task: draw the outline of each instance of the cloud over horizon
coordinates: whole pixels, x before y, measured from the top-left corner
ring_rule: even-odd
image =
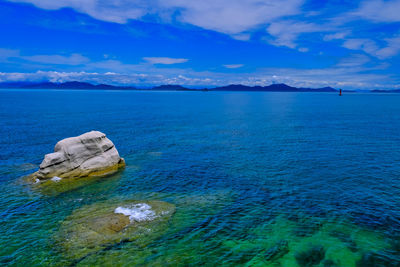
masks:
[[[30,77],[34,79],[41,77],[78,77],[77,73],[103,73],[105,82],[109,77],[104,73],[115,73],[113,83],[130,81],[145,84],[152,78],[160,83],[179,82],[186,84],[218,85],[239,82],[254,84],[272,82],[274,76],[293,84],[337,85],[349,88],[398,86],[400,46],[400,0],[362,0],[339,4],[310,0],[213,0],[195,1],[173,0],[83,0],[7,0],[0,4],[5,7],[1,21],[1,35],[15,37],[0,41],[0,56],[2,79],[16,77]],[[345,75],[346,71],[354,76],[354,81]]]

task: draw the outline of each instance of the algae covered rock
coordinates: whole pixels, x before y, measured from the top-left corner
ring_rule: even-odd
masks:
[[[281,240],[274,246],[265,251],[264,255],[264,259],[267,261],[273,261],[282,257],[288,253],[289,253],[289,251],[288,242],[285,240]]]
[[[56,237],[57,242],[64,255],[68,258],[76,261],[96,252],[112,249],[112,247],[122,243],[131,242],[135,242],[135,246],[145,246],[153,240],[161,235],[167,228],[169,220],[175,211],[175,205],[160,201],[141,201],[131,200],[119,201],[113,200],[82,207],[75,211],[62,223],[59,231]]]
[[[111,140],[108,139],[105,134],[98,131],[92,131],[76,137],[72,137],[64,139],[58,142],[54,149],[54,153],[47,154],[42,162],[38,171],[31,175],[32,179],[37,182],[44,180],[54,179],[52,181],[58,181],[65,178],[75,178],[93,176],[101,176],[110,174],[125,166],[124,159],[120,157],[118,152]]]
[[[324,247],[322,246],[316,246],[311,248],[306,251],[299,252],[296,256],[296,260],[299,265],[303,267],[313,266],[317,265],[325,258],[325,254],[326,252]]]

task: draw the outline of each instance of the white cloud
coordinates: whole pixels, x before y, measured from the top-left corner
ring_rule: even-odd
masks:
[[[152,64],[163,64],[168,65],[175,64],[184,63],[188,61],[188,59],[182,58],[178,58],[160,57],[144,57],[143,59],[148,62]]]
[[[6,62],[10,59],[8,58],[19,57],[20,53],[19,50],[9,49],[0,48],[0,62]]]
[[[344,40],[346,36],[347,37],[350,33],[348,32],[336,32],[338,33],[328,34],[323,37],[324,42],[325,41],[338,40]]]
[[[376,51],[376,56],[379,58],[383,59],[392,57],[396,55],[400,52],[400,37],[396,37],[392,38],[388,38],[384,40],[387,42],[387,46]]]
[[[388,58],[398,52],[396,41],[388,41],[388,46],[381,49],[371,40],[366,41],[356,37],[345,41],[350,35],[350,31],[341,29],[344,24],[360,18],[378,22],[400,22],[400,0],[365,0],[357,10],[333,16],[325,15],[327,23],[321,24],[308,22],[310,17],[322,16],[322,11],[309,10],[305,11],[301,9],[306,0],[204,0],[200,1],[176,0],[47,0],[7,0],[9,1],[30,3],[40,8],[51,10],[63,8],[71,8],[79,12],[87,14],[95,19],[123,24],[131,20],[143,20],[147,15],[156,16],[161,21],[167,23],[186,23],[206,29],[230,35],[234,39],[245,41],[250,40],[253,31],[265,26],[271,37],[265,38],[271,45],[288,47],[305,53],[307,48],[303,47],[299,48],[298,39],[300,35],[308,33],[325,32],[331,32],[322,37],[324,41],[341,40],[345,40],[343,46],[349,49],[362,50],[379,58]],[[54,63],[63,61],[70,65],[77,64],[85,60],[76,56],[72,58],[55,58],[43,56],[29,59],[44,62]],[[303,14],[303,20],[295,19],[295,15]],[[174,63],[165,63],[161,62],[153,64],[173,64]]]
[[[244,66],[244,64],[227,64],[222,66],[226,67],[224,68],[233,69],[240,68]]]
[[[395,79],[388,74],[375,74],[367,73],[369,69],[361,66],[336,66],[329,68],[300,69],[290,68],[274,68],[266,69],[262,72],[266,78],[267,74],[276,76],[267,80],[264,78],[264,82],[269,82],[273,81],[279,83],[283,82],[293,86],[304,87],[319,87],[330,86],[336,88],[361,89],[371,89],[375,88],[388,89],[394,88],[399,81],[397,76]],[[262,77],[258,77],[258,81],[260,81]]]
[[[400,0],[391,0],[387,1],[379,0],[367,0],[369,1],[364,1],[361,5],[359,9],[351,13],[352,15],[361,17],[362,18],[378,22],[400,22]]]
[[[326,25],[320,25],[312,23],[292,21],[285,20],[287,21],[280,21],[271,23],[267,28],[267,32],[275,38],[275,39],[269,41],[271,44],[279,46],[285,46],[291,48],[295,48],[299,45],[296,42],[299,35],[306,33],[323,32],[330,31],[333,29]]]
[[[138,73],[124,74],[112,72],[103,73],[93,72],[69,72],[47,71],[36,71],[38,72],[26,73],[8,73],[0,72],[0,82],[19,82],[23,81],[34,82],[42,82],[47,81],[59,83],[63,82],[76,81],[87,82],[95,84],[108,84],[130,86],[138,85],[139,86],[145,86],[165,84],[175,84],[190,85],[194,86],[199,85],[211,85],[217,81],[217,79],[210,79],[206,77],[187,76],[183,75],[171,76],[160,74],[150,74]]]
[[[356,67],[361,66],[369,62],[370,60],[371,59],[367,56],[362,54],[355,54],[348,57],[344,58],[340,60],[340,62],[336,65],[339,67]]]
[[[375,42],[369,39],[348,39],[343,43],[343,47],[353,50],[361,50],[369,54],[373,55],[379,48]]]
[[[155,1],[137,0],[97,0],[23,0],[8,0],[14,2],[20,2],[31,3],[38,7],[43,9],[54,10],[62,8],[72,8],[79,12],[88,14],[94,18],[100,20],[118,23],[126,23],[128,19],[139,19],[151,11],[151,4]]]
[[[166,6],[171,6],[182,10],[179,19],[183,22],[189,23],[203,28],[229,34],[236,34],[250,30],[257,26],[268,23],[279,18],[300,13],[300,8],[304,0],[283,0],[279,1],[271,0],[249,0],[245,1],[241,0],[208,0],[198,1],[176,0],[163,1],[167,2]]]
[[[60,55],[41,55],[25,56],[21,55],[20,50],[6,49],[0,48],[0,62],[9,62],[10,59],[14,58],[21,59],[26,61],[44,64],[57,65],[79,65],[87,63],[90,61],[88,58],[76,53],[68,56]]]
[[[72,8],[79,12],[87,14],[97,19],[105,21],[120,23],[125,23],[130,19],[140,19],[149,14],[156,15],[163,20],[169,22],[173,20],[173,18],[182,23],[188,23],[206,29],[224,33],[236,36],[241,33],[251,30],[260,25],[266,24],[280,18],[291,15],[299,14],[301,6],[305,0],[282,0],[278,1],[272,0],[206,0],[198,1],[176,0],[56,0],[10,0],[8,1],[31,3],[40,8],[54,10],[67,7]]]
[[[246,41],[250,40],[251,36],[251,34],[247,33],[239,33],[241,34],[237,34],[230,36],[234,39],[242,41]]]
[[[379,47],[375,41],[368,39],[349,39],[344,42],[343,47],[353,50],[361,50],[373,56],[383,60],[397,55],[400,51],[400,37],[394,37],[390,38],[383,39],[386,41],[387,45],[383,47]]]
[[[380,66],[367,68],[363,66],[367,61],[366,55],[356,55],[349,59],[344,59],[335,66],[328,68],[299,69],[295,68],[269,68],[261,69],[255,72],[239,74],[228,72],[224,73],[218,72],[198,72],[188,69],[151,69],[147,72],[139,70],[137,65],[129,65],[125,68],[136,71],[128,73],[121,73],[113,70],[102,72],[93,71],[91,72],[72,72],[40,71],[32,73],[0,73],[0,82],[11,81],[50,81],[55,82],[78,81],[88,82],[97,84],[102,83],[118,85],[149,86],[163,84],[178,84],[197,87],[204,87],[224,85],[233,83],[249,85],[268,85],[272,83],[285,83],[292,86],[303,87],[318,87],[331,86],[337,88],[360,89],[371,89],[375,88],[386,89],[396,88],[396,84],[400,82],[397,75],[371,73]]]
[[[320,10],[301,10],[306,0],[203,0],[199,1],[191,0],[9,0],[7,1],[30,3],[40,8],[51,10],[56,10],[62,8],[71,8],[99,20],[118,23],[127,23],[130,19],[137,20],[142,20],[148,15],[155,16],[163,23],[184,23],[230,35],[234,39],[245,41],[250,40],[254,31],[264,27],[271,36],[263,38],[273,45],[297,49],[301,52],[305,52],[307,48],[301,46],[298,39],[300,35],[308,33],[330,33],[323,36],[323,41],[344,40],[343,47],[354,50],[362,50],[381,59],[389,58],[398,53],[397,42],[394,37],[387,39],[388,45],[380,48],[373,40],[360,39],[356,36],[346,40],[351,34],[351,30],[342,27],[347,23],[351,23],[360,18],[376,22],[400,22],[400,0],[364,0],[356,10],[336,15],[325,14]],[[63,61],[70,66],[86,60],[75,55],[70,58],[56,58],[51,56],[45,56],[28,59],[43,63],[56,64]],[[325,23],[317,24],[308,21],[315,20],[315,16],[324,16]],[[297,15],[302,15],[302,19],[298,19]],[[159,62],[153,64],[171,64]]]
[[[93,83],[102,83],[122,85],[134,85],[145,86],[161,84],[179,84],[196,87],[225,85],[232,83],[239,83],[249,85],[268,85],[274,82],[286,83],[293,86],[312,87],[319,87],[328,86],[357,89],[364,88],[393,88],[400,82],[397,74],[372,74],[377,70],[386,67],[382,65],[365,67],[371,58],[363,54],[355,54],[350,57],[342,59],[336,66],[320,69],[270,68],[260,69],[250,73],[245,73],[221,72],[195,71],[189,68],[160,68],[155,64],[126,64],[117,60],[107,60],[86,62],[82,65],[74,65],[74,69],[84,69],[85,71],[68,72],[60,71],[39,71],[31,73],[0,73],[0,82],[11,81],[50,81],[54,82],[81,81]],[[400,38],[386,39],[388,46],[382,49],[378,48],[372,52],[383,57],[392,55],[400,50]],[[18,50],[0,49],[0,59],[8,60],[12,58],[23,58]],[[44,69],[50,68],[54,59],[60,59],[57,55],[51,56],[27,56],[29,59],[49,63]],[[362,40],[358,40],[346,44],[353,49],[358,49],[369,42]],[[75,57],[81,60],[73,60],[73,55],[60,58],[69,61],[64,63],[76,64],[82,60],[80,57]],[[233,68],[242,67],[242,64],[226,64],[225,68]],[[60,65],[54,64],[54,69],[65,69]],[[172,63],[169,59],[162,62]],[[158,60],[152,62],[161,62]]]
[[[21,59],[24,59],[30,61],[44,64],[59,65],[79,65],[87,63],[90,61],[88,58],[83,56],[79,54],[73,54],[69,56],[57,55],[44,55],[24,56],[20,56]]]

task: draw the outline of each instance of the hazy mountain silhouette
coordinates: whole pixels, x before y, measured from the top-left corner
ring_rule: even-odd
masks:
[[[104,84],[94,85],[89,83],[73,81],[71,82],[60,83],[46,82],[37,83],[17,82],[0,83],[0,88],[10,88],[33,89],[69,89],[102,90],[141,90],[174,91],[251,91],[274,92],[335,92],[339,91],[331,87],[315,88],[300,88],[294,87],[284,84],[274,84],[267,86],[249,86],[237,84],[212,88],[196,89],[189,88],[179,85],[161,85],[146,89],[130,86],[117,86]]]

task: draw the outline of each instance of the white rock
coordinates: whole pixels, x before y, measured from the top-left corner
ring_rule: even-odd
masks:
[[[105,134],[98,131],[92,131],[76,137],[67,138],[60,141],[55,145],[54,153],[45,155],[44,161],[40,164],[40,168],[37,172],[33,174],[34,178],[42,180],[54,177],[63,178],[69,178],[108,174],[116,171],[121,167],[125,166],[124,160],[120,157],[118,152],[113,143],[107,138]]]

